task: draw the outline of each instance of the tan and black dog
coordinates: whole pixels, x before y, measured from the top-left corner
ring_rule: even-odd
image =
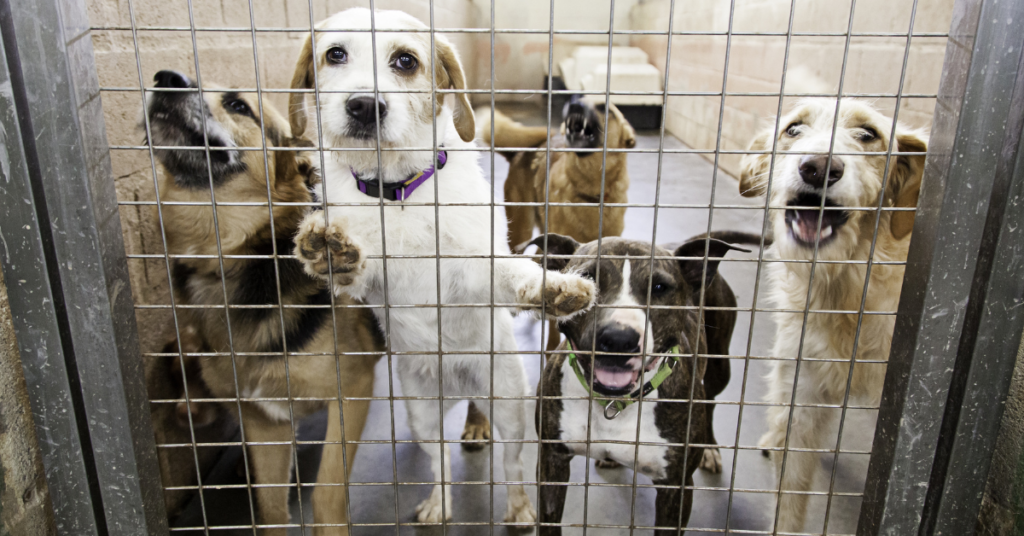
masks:
[[[311,165],[296,151],[241,151],[234,147],[263,147],[264,136],[268,147],[300,147],[306,144],[291,138],[288,123],[265,101],[261,110],[255,95],[213,89],[200,95],[197,91],[157,92],[149,96],[150,143],[154,146],[210,146],[214,150],[155,149],[164,170],[160,183],[161,201],[198,203],[163,205],[163,222],[172,263],[172,283],[178,306],[208,305],[212,308],[179,308],[184,325],[196,327],[201,346],[221,355],[200,357],[201,378],[215,398],[239,398],[245,442],[280,442],[275,445],[247,445],[260,524],[284,524],[289,522],[288,496],[292,472],[294,431],[298,420],[324,407],[324,400],[292,401],[297,398],[369,397],[372,393],[373,369],[383,345],[374,319],[367,309],[342,307],[355,303],[343,296],[336,297],[333,313],[328,289],[304,273],[301,264],[290,255],[297,226],[310,208],[285,204],[311,202],[310,186],[316,177]],[[337,402],[329,404],[328,430],[317,482],[344,484],[344,463],[351,467],[357,445],[330,444],[343,439]],[[344,486],[317,487],[312,497],[315,523],[343,523],[347,520]],[[369,407],[367,401],[344,401],[344,439],[359,440]],[[195,89],[197,85],[179,72],[161,71],[154,76],[157,88]],[[317,527],[315,534],[347,534],[346,527]],[[233,400],[223,406],[237,420],[238,404]],[[285,535],[286,528],[262,529],[261,534]],[[219,204],[215,213],[211,207],[211,187]],[[273,221],[266,205],[269,195],[273,201]],[[202,258],[174,258],[184,254]],[[344,355],[361,351],[371,355]]]
[[[628,204],[629,177],[627,170],[627,152],[609,152],[604,157],[605,129],[608,149],[630,149],[636,146],[636,133],[616,106],[575,97],[565,104],[561,134],[551,139],[551,148],[579,148],[579,152],[551,152],[550,174],[547,168],[547,152],[499,152],[511,163],[504,188],[507,203],[544,203],[545,199],[554,204],[548,207],[545,221],[545,206],[506,206],[510,248],[516,252],[532,237],[534,229],[568,236],[581,243],[593,241],[600,237],[622,236],[626,206],[605,206],[602,212],[597,205],[601,200],[602,164],[605,164],[603,201],[607,204]],[[544,127],[527,127],[494,110],[494,147],[542,148],[547,146],[548,129]],[[481,129],[485,145],[491,143],[490,110],[476,114],[484,120]],[[560,337],[552,321],[546,349],[551,350],[558,345]],[[568,206],[564,204],[587,204],[591,206]],[[544,183],[550,175],[550,187]]]
[[[712,238],[698,237],[670,251],[656,246],[653,276],[651,244],[612,237],[601,241],[602,260],[597,270],[597,241],[581,245],[570,237],[547,234],[548,267],[598,279],[598,306],[558,326],[567,339],[547,361],[538,389],[537,432],[541,440],[539,509],[542,523],[561,523],[572,457],[581,455],[637,469],[659,485],[656,502],[656,535],[677,534],[677,527],[686,527],[692,504],[692,490],[681,493],[681,485],[693,486],[692,475],[708,452],[699,445],[715,444],[710,403],[689,404],[689,400],[711,400],[729,380],[715,377],[723,369],[709,367],[705,354],[727,353],[736,317],[736,310],[705,310],[703,325],[698,316],[703,288],[705,307],[735,307],[736,299],[727,282],[716,274],[720,260],[729,250],[740,249],[713,237],[717,235],[754,243],[759,237],[737,233],[711,233]],[[541,526],[540,535],[561,535],[561,527]],[[543,245],[543,235],[530,242],[534,245]],[[651,308],[647,311],[649,289]]]

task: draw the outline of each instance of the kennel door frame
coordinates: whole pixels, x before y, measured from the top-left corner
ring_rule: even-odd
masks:
[[[971,534],[975,529],[1024,325],[1024,268],[1021,263],[1024,247],[1024,148],[1021,144],[1024,125],[1024,4],[991,0],[958,0],[955,4],[935,112],[921,194],[907,264],[858,527],[858,535]]]
[[[130,282],[86,6],[84,0],[0,0],[0,27],[11,84],[0,98],[0,112],[16,112],[17,127],[6,131],[8,153],[24,159],[13,171],[22,195],[1,200],[3,229],[23,240],[11,256],[4,247],[3,267],[11,297],[10,303],[57,526],[62,534],[165,535],[168,529],[146,389]],[[5,117],[4,128],[12,123]]]

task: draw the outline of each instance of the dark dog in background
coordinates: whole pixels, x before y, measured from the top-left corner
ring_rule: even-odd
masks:
[[[599,306],[558,325],[567,339],[547,361],[537,393],[543,397],[536,414],[537,433],[543,442],[539,456],[541,487],[538,504],[543,523],[559,523],[562,517],[572,457],[589,453],[590,457],[637,469],[657,483],[673,487],[657,489],[656,522],[658,535],[677,534],[675,528],[687,524],[692,503],[692,492],[679,486],[693,486],[692,474],[712,450],[693,445],[715,444],[710,404],[690,404],[676,400],[710,400],[728,381],[713,376],[722,370],[709,368],[707,358],[691,356],[728,350],[737,313],[733,310],[706,310],[704,320],[718,328],[706,331],[694,307],[703,302],[706,307],[735,307],[737,301],[729,285],[716,273],[721,257],[736,247],[714,237],[721,235],[747,242],[760,238],[739,233],[712,233],[711,238],[697,237],[670,251],[655,246],[655,259],[652,277],[652,246],[644,242],[613,238],[603,239],[600,254],[619,258],[603,258],[597,270],[597,242],[581,245],[570,237],[547,234],[548,268],[599,279]],[[642,410],[640,442],[665,444],[636,446],[638,417]],[[540,535],[561,535],[560,527],[540,527]],[[675,306],[645,309],[649,289],[651,306]],[[531,245],[543,245],[544,235],[531,241]],[[557,258],[564,255],[579,255],[574,259]],[[656,354],[643,362],[643,354]],[[657,399],[637,403],[642,398]]]
[[[291,444],[299,420],[328,405],[328,431],[317,482],[343,484],[346,462],[350,468],[358,445],[348,444],[343,456],[341,421],[337,402],[324,402],[342,394],[347,397],[368,397],[372,395],[373,369],[383,344],[373,316],[365,309],[344,307],[355,302],[340,295],[333,313],[328,289],[303,272],[301,264],[293,258],[269,258],[272,254],[290,255],[295,232],[308,207],[284,204],[311,202],[310,188],[316,177],[310,163],[297,152],[307,143],[291,138],[289,125],[266,101],[261,108],[256,95],[213,89],[200,94],[196,91],[158,92],[149,96],[150,142],[155,146],[210,146],[212,150],[155,149],[164,170],[160,183],[161,200],[195,202],[162,206],[168,252],[172,257],[172,286],[178,304],[215,306],[178,310],[183,325],[195,327],[199,346],[216,355],[197,358],[202,381],[214,398],[242,398],[222,406],[236,420],[239,404],[246,442],[279,442],[274,445],[247,445],[248,454],[260,524],[286,524],[289,520],[288,499],[293,457]],[[344,486],[316,487],[312,500],[315,523],[344,523],[346,519]],[[370,404],[364,401],[344,401],[345,439],[359,440]],[[157,88],[194,89],[197,85],[179,72],[161,71],[155,77]],[[345,527],[316,527],[315,534],[348,534]],[[240,151],[233,147],[261,147],[294,148],[294,150]],[[286,528],[263,529],[260,534],[284,536]],[[219,203],[215,212],[210,204],[212,188]],[[313,355],[283,357],[283,350]],[[225,297],[230,305],[249,307],[223,309]],[[263,205],[270,197],[274,212]],[[186,374],[195,366],[186,361]],[[361,351],[372,355],[343,355]],[[295,397],[322,399],[293,401]],[[255,254],[265,258],[238,258]],[[199,255],[180,259],[174,255]]]

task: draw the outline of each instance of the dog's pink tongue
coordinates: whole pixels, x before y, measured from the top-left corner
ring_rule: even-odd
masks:
[[[634,375],[634,371],[615,371],[599,368],[595,368],[595,377],[596,381],[607,387],[616,388],[622,388],[628,386],[632,381]]]
[[[797,212],[797,218],[795,222],[797,225],[799,237],[806,242],[812,242],[818,232],[818,221],[820,214],[818,211],[801,210]]]

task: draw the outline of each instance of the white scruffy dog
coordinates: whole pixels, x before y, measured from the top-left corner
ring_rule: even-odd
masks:
[[[769,263],[770,296],[781,311],[773,314],[778,327],[772,356],[777,358],[768,377],[768,430],[760,441],[781,471],[788,436],[788,456],[785,469],[777,531],[803,533],[809,494],[820,467],[820,452],[830,452],[836,440],[836,426],[849,381],[850,399],[875,406],[880,399],[895,321],[894,312],[898,305],[913,225],[920,190],[928,136],[898,124],[863,101],[843,98],[837,111],[835,99],[806,99],[781,118],[777,132],[773,127],[758,134],[749,149],[769,152],[743,157],[739,190],[746,196],[765,195],[772,175],[770,218],[775,240],[768,253],[771,258],[784,261]],[[874,262],[866,297],[864,291],[869,254]],[[858,314],[863,296],[865,313],[858,333]],[[816,246],[818,255],[812,283],[810,278]],[[856,363],[849,375],[856,340]],[[805,307],[810,309],[803,338]],[[894,152],[909,153],[886,157],[890,146]],[[879,217],[875,209],[880,204],[885,209]],[[797,356],[802,359],[797,379]],[[769,153],[775,145],[778,155]]]
[[[489,395],[493,377],[493,396],[521,398],[494,402],[493,415],[498,432],[506,440],[522,440],[525,434],[527,381],[513,335],[511,307],[539,308],[543,304],[551,317],[570,316],[591,306],[595,296],[594,283],[577,276],[545,271],[526,258],[491,258],[491,187],[483,177],[476,152],[459,150],[474,147],[474,119],[466,94],[431,96],[433,79],[439,89],[466,89],[465,77],[454,49],[444,37],[435,34],[433,52],[428,32],[388,32],[392,30],[428,29],[422,22],[400,11],[374,11],[376,32],[371,36],[371,11],[359,8],[341,12],[318,24],[315,43],[305,42],[291,87],[310,88],[317,82],[324,144],[330,147],[359,148],[363,151],[327,151],[318,195],[330,203],[327,220],[321,211],[310,214],[300,226],[295,250],[309,273],[332,281],[335,289],[374,306],[386,303],[400,308],[374,309],[381,327],[387,327],[395,364],[406,397],[438,397],[440,371],[446,413],[457,401],[446,397]],[[409,425],[416,440],[435,441],[441,436],[439,402],[435,400],[408,400]],[[451,486],[435,485],[430,497],[417,507],[419,522],[439,522],[452,517]],[[533,522],[537,515],[521,484],[509,485],[506,522]],[[520,442],[504,443],[505,479],[514,482],[523,480]],[[303,93],[295,93],[290,108],[293,133],[300,136],[307,123]],[[441,480],[442,452],[435,443],[423,443],[437,481]],[[443,168],[417,184],[417,174],[434,170],[434,124]],[[438,278],[442,305],[483,304],[477,307],[444,307],[438,331]],[[444,482],[451,480],[449,447],[444,447]],[[382,179],[386,194],[381,211],[376,191]],[[509,254],[502,240],[492,246],[498,255]],[[491,341],[492,303],[505,306],[493,310],[493,341]],[[387,248],[387,272],[381,257]],[[394,187],[413,182],[403,191]],[[374,76],[380,94],[374,95]],[[383,150],[374,152],[378,139]]]

